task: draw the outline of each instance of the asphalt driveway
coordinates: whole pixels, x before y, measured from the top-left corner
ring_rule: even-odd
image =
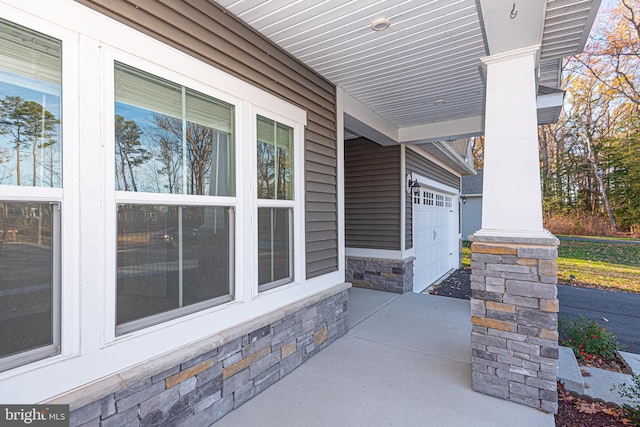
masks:
[[[640,294],[558,285],[558,298],[560,302],[560,310],[559,317],[567,316],[574,319],[581,315],[595,320],[616,335],[619,341],[625,345],[624,350],[633,353],[640,354]],[[428,292],[432,294],[462,299],[469,299],[470,291],[470,268],[460,268],[438,285],[429,289]]]
[[[595,320],[617,336],[618,340],[625,345],[624,350],[633,353],[640,353],[640,294],[627,293],[560,285],[558,285],[558,298],[560,302],[560,310],[559,317],[567,316],[571,318],[576,318],[581,315]]]

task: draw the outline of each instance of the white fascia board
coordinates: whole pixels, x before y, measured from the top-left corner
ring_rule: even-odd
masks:
[[[481,135],[484,133],[484,114],[478,116],[470,117],[415,126],[402,128],[398,129],[399,142],[407,144],[418,144],[445,139],[460,138]]]
[[[463,171],[471,174],[475,174],[475,169],[460,156],[448,143],[441,141],[434,143],[436,147],[440,150],[457,164],[458,164]]]
[[[545,108],[562,107],[564,99],[565,93],[564,91],[560,91],[555,93],[542,95],[538,95],[536,101],[536,106],[538,110]]]
[[[344,91],[342,97],[342,107],[344,114],[345,127],[375,142],[385,146],[398,144],[398,128],[378,114]]]

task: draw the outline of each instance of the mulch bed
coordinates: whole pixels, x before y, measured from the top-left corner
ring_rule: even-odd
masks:
[[[470,289],[470,281],[471,269],[468,267],[462,267],[454,272],[439,284],[430,289],[429,288],[429,293],[435,295],[450,297],[462,299],[470,299],[471,292]]]
[[[575,396],[564,388],[558,381],[558,401],[559,407],[558,412],[555,416],[555,421],[556,427],[621,427],[634,425],[630,421],[624,418],[621,409],[617,407],[608,405],[602,402],[586,400]]]
[[[601,358],[597,357],[592,359],[588,361],[579,361],[579,365],[590,367],[628,374],[633,374],[632,371],[618,355],[613,358]]]

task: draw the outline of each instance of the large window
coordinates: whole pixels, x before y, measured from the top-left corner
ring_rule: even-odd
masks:
[[[42,386],[42,380],[66,367],[80,366],[90,357],[98,378],[227,329],[255,315],[279,309],[289,301],[313,294],[325,286],[320,278],[306,281],[304,185],[304,130],[307,120],[305,110],[268,91],[70,1],[42,8],[12,0],[3,4],[0,20],[0,380],[7,390],[39,390],[40,400],[90,380],[80,375]]]
[[[231,300],[233,295],[233,265],[235,194],[234,106],[207,95],[120,63],[115,63],[115,180],[117,212],[117,332],[122,333]],[[163,203],[148,203],[141,193],[156,193]]]
[[[59,214],[62,200],[61,117],[62,62],[60,41],[0,19],[0,371],[57,353],[60,349],[60,303]],[[19,192],[16,187],[33,187]]]
[[[293,224],[294,138],[293,128],[262,116],[257,116],[257,178],[258,200],[258,280],[259,290],[265,290],[293,281]]]

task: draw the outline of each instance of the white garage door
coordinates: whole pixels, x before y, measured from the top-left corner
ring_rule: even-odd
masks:
[[[414,292],[421,292],[449,271],[453,265],[453,257],[452,238],[454,219],[454,214],[452,206],[452,197],[422,187],[419,195],[413,195],[413,243],[415,259],[414,264]]]

